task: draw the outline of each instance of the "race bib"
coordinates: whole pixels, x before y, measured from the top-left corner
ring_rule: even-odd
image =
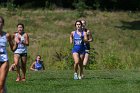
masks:
[[[0,48],[0,54],[4,54],[4,48]]]
[[[83,40],[75,40],[75,45],[81,45],[82,41]]]

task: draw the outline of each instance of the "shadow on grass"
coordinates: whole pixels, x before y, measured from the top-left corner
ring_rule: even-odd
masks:
[[[100,77],[94,76],[96,77],[87,77],[83,79],[115,79],[112,77]]]
[[[41,81],[47,81],[45,80],[50,81],[59,81],[63,80],[64,81],[69,80],[73,80],[72,76],[71,78],[66,78],[68,77],[64,78],[53,77],[49,77],[47,78],[42,78],[41,77]],[[39,81],[40,79],[40,78],[30,78],[29,81]]]
[[[140,20],[136,20],[138,21],[127,22],[125,21],[121,21],[122,25],[123,26],[116,26],[116,27],[124,30],[128,29],[133,30],[140,30]]]

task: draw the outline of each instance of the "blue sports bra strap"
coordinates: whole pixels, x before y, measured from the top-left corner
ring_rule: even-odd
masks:
[[[74,34],[77,34],[77,31],[74,31]]]
[[[82,36],[84,36],[84,31],[82,31]]]

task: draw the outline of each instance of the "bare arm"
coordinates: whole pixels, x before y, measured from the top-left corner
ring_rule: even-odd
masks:
[[[89,34],[88,42],[92,42],[93,40],[92,34],[88,29],[87,33]]]
[[[30,71],[31,70],[35,71],[35,62],[33,62],[30,67]]]
[[[29,37],[27,33],[25,33],[25,41],[22,42],[24,45],[29,46]]]
[[[72,45],[73,41],[73,30],[70,35],[70,42]]]
[[[13,40],[10,34],[8,33],[7,32],[6,36],[10,46],[10,48],[12,51],[16,51],[15,50],[17,47],[17,43],[15,41],[13,44]]]
[[[9,69],[9,71],[11,71],[15,70],[15,64],[12,64]]]
[[[87,35],[86,31],[85,33],[84,31],[84,42],[88,42]]]

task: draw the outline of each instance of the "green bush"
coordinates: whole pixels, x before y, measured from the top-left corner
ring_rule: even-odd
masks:
[[[53,57],[53,63],[54,61],[53,65],[54,64],[56,68],[61,69],[71,69],[73,66],[73,62],[74,64],[72,57],[71,52],[70,54],[71,50],[69,49],[64,49],[66,50],[62,50],[56,51]]]
[[[73,4],[77,11],[77,17],[85,17],[86,15],[85,10],[87,7],[84,1],[78,0],[78,2],[74,2]]]
[[[104,67],[107,69],[122,69],[122,65],[121,65],[119,57],[116,55],[114,54],[116,53],[111,53],[104,55],[103,62]]]

